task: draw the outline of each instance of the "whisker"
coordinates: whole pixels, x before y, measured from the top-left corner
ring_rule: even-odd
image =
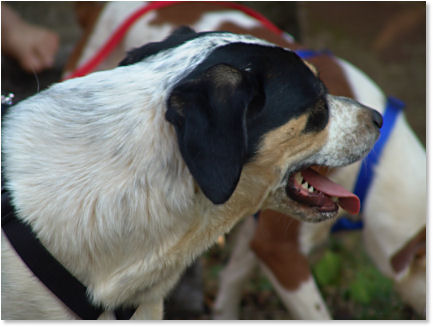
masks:
[[[36,84],[37,88],[36,93],[39,93],[40,91],[40,84],[38,76],[35,70],[32,67],[32,72],[35,78],[36,82]]]
[[[296,221],[293,219],[286,219],[287,223],[285,224],[284,231],[286,233],[288,233],[291,227],[293,227],[293,223]]]

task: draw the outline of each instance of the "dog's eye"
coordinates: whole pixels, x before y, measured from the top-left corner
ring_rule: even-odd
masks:
[[[306,125],[304,131],[305,133],[312,132],[316,132],[320,131],[325,128],[328,122],[329,116],[329,109],[326,100],[323,98],[317,101],[315,105],[311,107]]]

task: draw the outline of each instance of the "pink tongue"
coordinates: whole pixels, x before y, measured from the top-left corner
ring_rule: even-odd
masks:
[[[327,178],[321,175],[312,169],[309,168],[300,172],[307,182],[317,190],[331,197],[338,197],[339,199],[338,204],[344,209],[351,214],[355,214],[359,213],[360,207],[360,201],[358,197],[341,186],[333,182]]]

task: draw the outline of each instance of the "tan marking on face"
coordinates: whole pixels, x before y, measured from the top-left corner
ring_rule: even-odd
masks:
[[[242,171],[239,183],[230,199],[223,205],[218,207],[221,215],[227,217],[227,221],[236,220],[245,216],[253,214],[262,208],[262,206],[272,190],[274,190],[280,183],[288,168],[295,163],[299,162],[319,150],[326,141],[327,137],[327,128],[317,133],[303,133],[309,114],[305,114],[296,119],[293,119],[284,125],[269,132],[264,135],[260,143],[258,151],[253,160],[245,165]]]
[[[325,142],[327,137],[327,130],[326,128],[319,132],[315,133],[303,133],[310,114],[305,114],[296,119],[293,119],[284,125],[267,133],[263,138],[259,147],[259,150],[254,163],[262,169],[262,166],[269,165],[277,166],[281,169],[286,170],[291,163],[302,160],[302,159],[320,149]]]
[[[312,71],[315,76],[318,76],[318,71],[316,67],[311,63],[305,60],[303,60],[304,64]]]

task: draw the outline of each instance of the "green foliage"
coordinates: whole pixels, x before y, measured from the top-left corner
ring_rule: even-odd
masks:
[[[224,268],[223,265],[219,264],[215,264],[210,268],[208,273],[210,278],[215,279],[217,279],[219,277],[220,271]]]
[[[331,250],[327,250],[321,259],[313,268],[313,274],[315,275],[317,283],[321,286],[330,285],[335,285],[338,281],[340,274],[342,261],[341,256]]]
[[[266,277],[262,275],[260,275],[258,279],[257,288],[257,290],[261,292],[264,291],[271,291],[273,290],[273,286],[272,285]]]
[[[391,280],[385,277],[372,267],[370,266],[363,266],[365,267],[360,267],[356,274],[354,279],[350,283],[348,290],[348,296],[353,300],[358,303],[363,304],[368,304],[374,300],[376,301],[380,299],[387,299],[391,294],[393,285]]]

